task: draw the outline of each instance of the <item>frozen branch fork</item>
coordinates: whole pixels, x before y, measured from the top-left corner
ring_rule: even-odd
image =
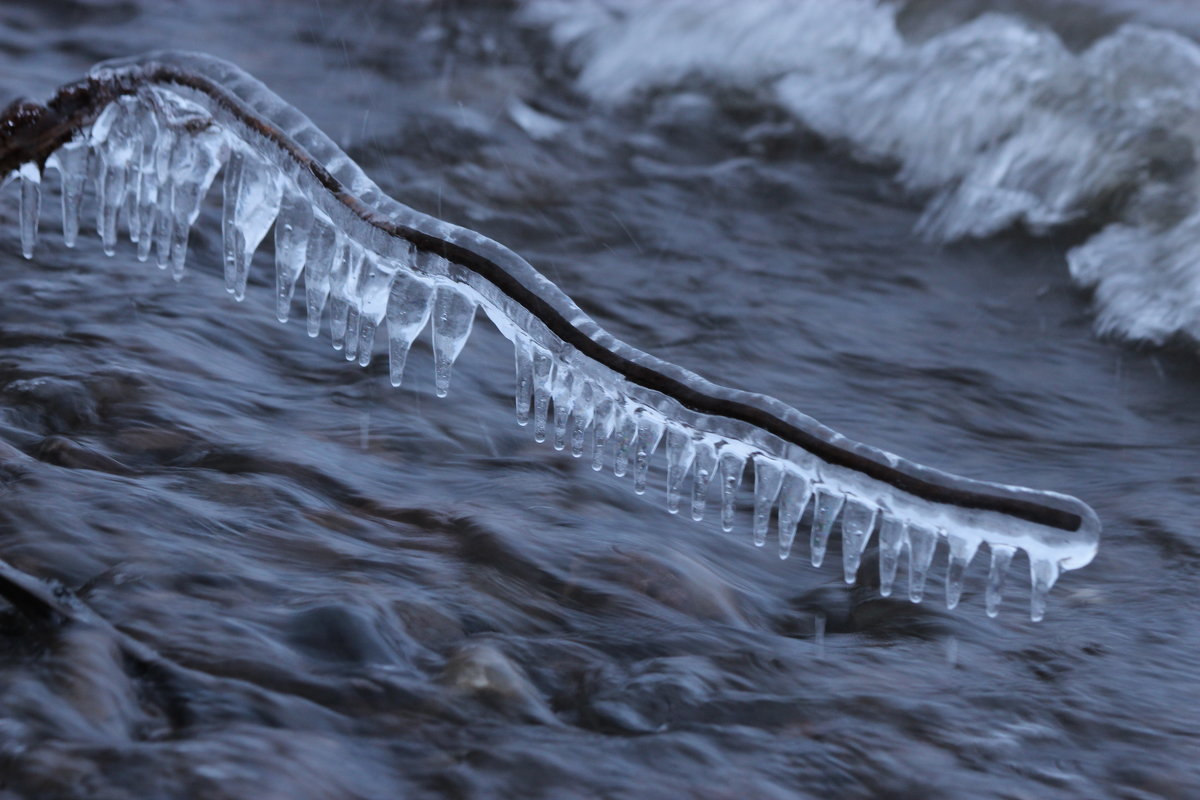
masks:
[[[310,335],[316,336],[326,315],[334,347],[363,366],[370,361],[378,326],[386,325],[392,384],[400,385],[410,345],[426,324],[432,323],[436,392],[446,395],[453,366],[480,308],[515,348],[517,422],[578,457],[588,453],[595,470],[611,462],[618,477],[631,471],[635,491],[644,492],[652,456],[665,449],[668,511],[676,514],[682,502],[695,519],[703,517],[710,489],[718,495],[723,526],[730,530],[743,471],[753,471],[753,541],[763,546],[774,516],[781,558],[788,555],[801,522],[809,525],[811,561],[821,565],[831,533],[841,531],[844,579],[854,582],[867,541],[877,533],[881,592],[890,595],[900,557],[907,551],[909,597],[919,602],[939,539],[948,549],[946,604],[957,606],[967,567],[985,542],[990,559],[985,602],[989,615],[997,612],[1007,569],[1018,549],[1027,553],[1032,579],[1031,617],[1042,618],[1047,594],[1062,570],[1086,566],[1097,551],[1100,523],[1091,508],[1071,496],[961,478],[849,440],[774,398],[723,387],[620,342],[585,315],[560,289],[513,252],[486,237],[415,211],[388,197],[312,122],[238,67],[214,58],[189,53],[160,53],[97,65],[84,80],[61,88],[45,106],[19,100],[0,116],[0,176],[19,178],[20,236],[25,257],[34,255],[43,176],[52,167],[61,182],[64,240],[75,245],[82,197],[90,185],[97,196],[97,225],[106,253],[114,253],[120,216],[143,261],[153,252],[159,266],[183,276],[189,231],[211,184],[223,167],[225,284],[241,300],[252,255],[274,223],[277,315],[285,322],[296,286],[302,277]]]

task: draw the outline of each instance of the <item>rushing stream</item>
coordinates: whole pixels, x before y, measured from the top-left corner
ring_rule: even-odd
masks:
[[[89,200],[79,243],[65,248],[49,194],[35,258],[22,259],[13,187],[0,196],[0,558],[30,575],[62,582],[110,625],[41,627],[0,606],[0,798],[782,797],[1190,798],[1200,792],[1200,513],[1195,509],[1200,278],[1192,277],[1200,120],[1200,14],[1185,2],[911,2],[898,12],[856,0],[844,4],[584,1],[381,3],[55,2],[0,6],[0,99],[44,97],[100,60],[164,48],[200,50],[236,62],[313,119],[392,197],[511,246],[619,338],[726,385],[772,394],[856,439],[969,477],[1067,492],[1092,504],[1105,526],[1096,560],[1058,580],[1043,623],[1028,621],[1029,569],[1020,557],[998,618],[984,615],[985,556],[976,556],[958,609],[944,609],[944,546],[921,605],[880,596],[873,543],[854,588],[834,569],[752,546],[747,492],[733,533],[664,513],[662,462],[651,471],[649,492],[542,444],[514,422],[512,345],[478,322],[445,398],[437,396],[428,330],[413,347],[401,389],[391,389],[386,358],[361,369],[276,315],[269,244],[257,254],[244,303],[223,292],[219,192],[213,192],[193,231],[184,281],[138,261],[128,240],[104,256]],[[177,668],[167,682],[121,649],[126,639],[151,648]]]

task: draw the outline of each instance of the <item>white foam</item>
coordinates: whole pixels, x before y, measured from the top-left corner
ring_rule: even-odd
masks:
[[[1101,330],[1157,343],[1179,332],[1200,340],[1200,247],[1196,165],[1200,142],[1200,46],[1175,32],[1127,25],[1076,54],[1053,33],[1012,17],[988,14],[920,42],[906,42],[896,26],[895,7],[866,0],[645,0],[528,0],[522,14],[528,21],[544,26],[578,67],[578,85],[601,103],[622,103],[648,90],[696,83],[740,87],[765,94],[823,137],[848,143],[862,158],[896,163],[902,183],[928,200],[919,228],[939,240],[988,235],[1018,223],[1036,232],[1082,219],[1110,226],[1070,254],[1072,276],[1096,290]]]

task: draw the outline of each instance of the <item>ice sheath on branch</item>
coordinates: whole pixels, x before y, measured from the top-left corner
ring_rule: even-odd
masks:
[[[877,530],[881,594],[890,595],[902,552],[908,551],[908,597],[919,602],[940,539],[948,551],[946,605],[958,605],[967,567],[985,542],[990,555],[985,608],[996,614],[1009,564],[1018,549],[1027,554],[1032,574],[1032,619],[1042,618],[1048,593],[1061,571],[1088,565],[1098,548],[1100,521],[1087,504],[1063,494],[978,481],[943,472],[847,439],[775,398],[720,386],[620,342],[589,318],[557,287],[509,249],[477,233],[417,212],[385,195],[351,159],[298,111],[233,64],[202,54],[164,52],[98,64],[85,79],[62,88],[44,105],[16,102],[0,116],[0,176],[18,177],[22,250],[31,258],[36,241],[43,175],[49,166],[61,177],[64,240],[74,245],[83,194],[90,185],[96,197],[97,224],[106,252],[112,253],[121,216],[143,261],[154,251],[158,265],[183,276],[189,230],[215,177],[223,168],[225,288],[241,300],[253,254],[274,224],[277,315],[284,322],[301,279],[310,335],[317,336],[325,316],[334,347],[363,366],[370,362],[378,327],[386,328],[392,384],[400,386],[410,345],[427,324],[432,324],[436,392],[447,394],[453,365],[469,336],[479,308],[515,346],[517,422],[580,458],[588,449],[594,469],[610,463],[618,477],[631,472],[635,491],[644,492],[653,456],[665,450],[668,511],[676,513],[685,494],[692,517],[702,519],[710,493],[718,497],[723,528],[731,529],[740,485],[747,474],[754,477],[754,543],[764,546],[774,516],[781,557],[787,558],[801,522],[809,524],[811,561],[821,565],[832,533],[841,532],[844,580],[854,583],[864,549]]]

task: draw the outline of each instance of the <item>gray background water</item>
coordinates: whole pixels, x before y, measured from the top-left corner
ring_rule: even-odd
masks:
[[[532,440],[511,418],[511,349],[482,321],[458,364],[449,398],[435,399],[426,333],[399,392],[389,389],[383,362],[361,371],[293,324],[273,322],[267,251],[259,254],[256,284],[240,306],[220,290],[218,219],[211,205],[192,234],[192,271],[180,285],[135,259],[127,243],[109,260],[93,237],[65,250],[48,207],[35,261],[20,259],[11,188],[0,206],[0,558],[76,589],[109,621],[177,663],[227,680],[164,699],[100,637],[85,631],[37,632],[0,610],[0,797],[825,797],[1186,798],[1200,795],[1200,555],[1195,468],[1200,370],[1193,349],[1139,350],[1092,335],[1088,299],[1068,283],[1063,254],[1080,232],[1040,240],[1021,233],[939,248],[911,234],[921,205],[896,189],[889,168],[859,166],[835,143],[820,143],[753,95],[695,89],[662,93],[621,111],[593,109],[575,93],[558,57],[502,3],[10,2],[0,7],[0,97],[44,96],[100,59],[165,47],[199,49],[236,61],[313,118],[395,198],[488,234],[523,254],[620,338],[721,382],[778,396],[851,437],[969,476],[1067,491],[1091,502],[1107,525],[1097,561],[1059,581],[1045,623],[1028,623],[1021,558],[1001,617],[983,616],[979,562],[957,612],[941,608],[941,564],[923,606],[878,597],[869,556],[862,588],[845,588],[838,573],[751,546],[744,519],[734,535],[665,514],[659,472],[648,495]],[[1071,41],[1099,35],[1131,13],[1193,33],[1198,15],[1185,4],[958,3],[917,3],[908,21],[916,35],[993,5],[1039,15]],[[559,120],[561,131],[541,140],[513,122],[522,103]],[[184,721],[167,711],[175,701],[193,709]]]

